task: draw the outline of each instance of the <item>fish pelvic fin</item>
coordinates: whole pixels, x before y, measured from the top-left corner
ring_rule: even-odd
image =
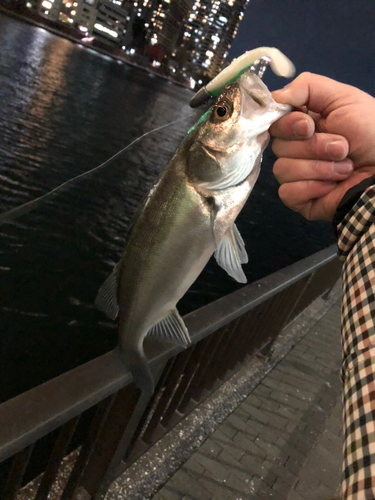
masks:
[[[120,348],[119,350],[121,359],[122,359],[126,366],[131,372],[133,377],[134,382],[137,388],[145,392],[151,396],[154,392],[155,386],[154,382],[154,378],[145,355],[143,349],[139,350],[131,348],[124,351]]]

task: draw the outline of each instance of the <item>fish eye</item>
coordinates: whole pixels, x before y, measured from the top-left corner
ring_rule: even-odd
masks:
[[[225,117],[225,116],[227,112],[227,111],[226,107],[222,106],[220,106],[216,108],[216,112],[217,116],[221,118]]]
[[[214,107],[212,115],[213,122],[215,122],[215,123],[224,121],[230,117],[232,113],[232,107],[229,102],[225,101],[219,101]]]

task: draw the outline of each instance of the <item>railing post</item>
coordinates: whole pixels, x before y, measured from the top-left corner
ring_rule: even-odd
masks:
[[[121,466],[122,461],[127,454],[132,442],[134,436],[141,422],[143,416],[153,397],[144,392],[140,393],[140,391],[133,386],[133,392],[140,394],[129,419],[122,424],[112,418],[110,413],[105,424],[104,433],[98,440],[96,451],[93,456],[86,469],[80,484],[76,489],[72,496],[72,500],[99,500],[103,499],[111,483],[123,470]],[[111,426],[118,427],[119,425],[123,427],[119,438],[114,443],[109,441],[108,446],[113,446],[112,452],[106,448],[106,431],[111,432]],[[115,405],[115,410],[118,414],[122,406],[125,408],[129,393],[119,391]],[[153,369],[155,381],[158,381],[164,369],[165,365],[164,363]],[[111,452],[111,456],[107,455]]]

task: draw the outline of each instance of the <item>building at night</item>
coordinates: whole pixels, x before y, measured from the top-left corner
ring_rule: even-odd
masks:
[[[182,37],[183,27],[188,18],[190,7],[189,0],[163,0],[153,9],[150,25],[150,40],[151,44],[161,44],[166,50],[166,54],[172,54],[176,48],[178,42]]]
[[[88,0],[84,1],[81,1],[80,9],[77,10],[77,14],[75,18],[75,22],[77,23],[79,28],[81,31],[90,35],[92,34],[94,29],[94,25],[96,21],[97,13],[97,8],[98,0]]]
[[[58,21],[60,12],[61,9],[63,4],[63,0],[44,0],[40,2],[39,7],[39,13],[46,17],[52,21]]]
[[[105,40],[115,42],[125,46],[132,38],[132,26],[134,19],[134,13],[133,4],[130,2],[122,2],[118,0],[101,0],[97,7],[97,15],[94,27],[94,32],[95,36],[99,36]]]
[[[96,18],[98,0],[42,0],[39,4],[39,12],[45,17],[53,21],[60,21],[60,22],[78,27],[81,31],[88,34],[92,34]]]
[[[186,60],[185,65],[186,69],[190,74],[195,73],[197,74],[202,73],[212,78],[221,70],[226,58],[232,42],[237,33],[239,24],[243,17],[246,6],[249,0],[196,0],[184,28],[183,38],[181,46],[186,50]]]

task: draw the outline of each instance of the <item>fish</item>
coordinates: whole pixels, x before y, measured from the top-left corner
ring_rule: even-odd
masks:
[[[269,141],[268,129],[272,123],[291,110],[290,106],[277,104],[273,99],[267,87],[257,75],[249,70],[241,75],[238,80],[226,86],[215,102],[188,132],[171,159],[148,193],[135,215],[122,256],[111,274],[102,285],[95,300],[95,306],[113,320],[118,318],[119,328],[118,347],[125,365],[129,369],[138,388],[150,394],[154,393],[154,381],[143,347],[144,338],[148,336],[186,348],[191,342],[189,333],[177,309],[177,304],[200,274],[213,254],[218,264],[237,282],[247,283],[242,265],[248,261],[244,243],[235,221],[254,187],[259,174],[263,152]]]

